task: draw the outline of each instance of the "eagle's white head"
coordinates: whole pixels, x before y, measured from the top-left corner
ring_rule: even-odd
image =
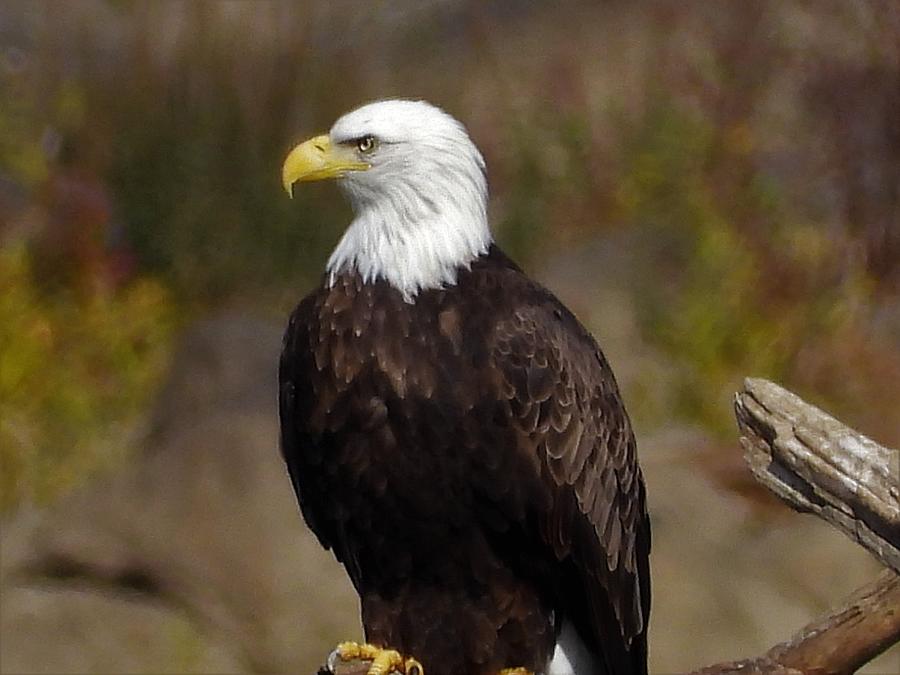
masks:
[[[412,303],[420,290],[455,284],[457,272],[487,251],[492,239],[487,220],[487,187],[484,161],[462,124],[442,110],[424,101],[384,100],[362,106],[338,119],[328,134],[315,137],[293,148],[283,166],[283,183],[290,195],[294,182],[335,178],[350,200],[356,216],[332,254],[327,266],[332,278],[343,270],[356,270],[367,282],[381,278],[396,288]]]

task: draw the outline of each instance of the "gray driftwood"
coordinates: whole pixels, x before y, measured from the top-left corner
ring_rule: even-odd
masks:
[[[900,451],[880,445],[775,384],[765,380],[747,378],[743,391],[735,396],[735,409],[747,462],[756,478],[795,509],[816,514],[835,526],[870,551],[886,565],[900,573]]]
[[[799,675],[807,673],[842,675],[852,673],[900,640],[900,455],[897,450],[883,447],[770,381],[748,378],[735,399],[735,409],[746,460],[756,478],[796,510],[817,514],[865,547],[888,567],[877,579],[855,592],[839,608],[809,624],[788,641],[776,645],[759,657],[704,667],[690,675]],[[334,675],[367,675],[367,662],[338,664]]]

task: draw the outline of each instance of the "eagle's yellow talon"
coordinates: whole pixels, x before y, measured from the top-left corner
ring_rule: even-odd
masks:
[[[405,659],[404,666],[404,671],[405,675],[424,675],[424,668],[420,662],[415,659],[410,657]]]
[[[373,647],[370,645],[362,645],[353,641],[346,641],[338,644],[334,650],[342,661],[348,661],[360,658],[363,658],[362,654],[365,647]]]
[[[424,668],[415,658],[405,658],[396,650],[384,649],[368,643],[362,644],[351,641],[339,643],[333,652],[343,661],[362,660],[371,660],[367,675],[388,675],[393,672],[400,672],[406,675],[424,675]]]
[[[397,650],[380,650],[372,657],[372,662],[367,672],[367,675],[387,675],[396,670],[403,665],[403,659]]]

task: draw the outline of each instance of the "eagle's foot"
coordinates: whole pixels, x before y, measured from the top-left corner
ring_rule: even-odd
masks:
[[[381,648],[368,643],[362,644],[350,641],[339,643],[328,659],[329,671],[334,672],[334,666],[338,659],[342,661],[365,660],[372,661],[366,675],[388,675],[392,673],[401,673],[405,675],[424,675],[424,668],[415,658],[405,657],[395,650]]]
[[[506,668],[500,671],[499,675],[535,675],[531,671],[525,668],[521,667],[517,667],[513,668]]]

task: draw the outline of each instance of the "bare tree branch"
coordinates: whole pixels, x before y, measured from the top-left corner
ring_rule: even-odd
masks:
[[[747,462],[756,478],[795,509],[816,514],[835,526],[870,551],[886,565],[900,572],[900,451],[881,446],[779,386],[765,380],[747,378],[743,391],[735,396],[735,408]]]
[[[809,673],[852,673],[900,640],[900,577],[893,570],[884,570],[876,580],[855,592],[840,608],[806,626],[789,641],[778,644],[761,657],[709,666],[696,671],[691,675],[729,675],[734,672],[743,675],[781,675]]]
[[[778,662],[805,672],[853,672],[900,640],[900,576],[891,570],[884,570],[877,579],[853,594],[838,611],[807,626],[790,641],[779,645],[769,651],[769,656]]]
[[[354,660],[349,662],[341,663],[336,664],[334,670],[330,672],[324,665],[319,671],[319,675],[367,675],[371,661]]]

